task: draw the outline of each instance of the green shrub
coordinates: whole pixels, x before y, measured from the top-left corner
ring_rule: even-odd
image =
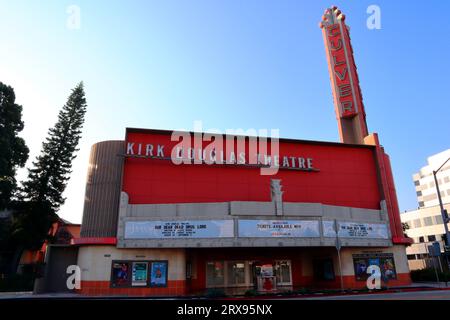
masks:
[[[349,290],[333,289],[324,289],[319,291],[324,294],[341,294],[343,292],[348,292]],[[349,291],[351,292],[355,290],[351,290]]]
[[[289,296],[294,294],[295,292],[291,290],[283,290],[281,291],[277,294],[284,296]]]
[[[218,298],[225,297],[227,296],[224,291],[225,290],[214,288],[212,289],[208,289],[205,295],[206,297],[211,298]]]
[[[299,289],[295,291],[293,291],[297,294],[310,294],[313,292],[310,289],[306,288],[301,288]]]
[[[17,274],[0,274],[0,292],[12,292],[33,291],[35,279],[38,277],[41,264],[36,264],[25,264],[21,266],[21,272]]]
[[[246,291],[245,291],[244,295],[248,297],[252,296],[256,296],[259,295],[258,291],[254,289],[250,289]]]
[[[0,292],[10,292],[29,291],[33,291],[34,281],[35,278],[33,274],[25,273],[27,274],[18,274],[4,275],[0,280]]]

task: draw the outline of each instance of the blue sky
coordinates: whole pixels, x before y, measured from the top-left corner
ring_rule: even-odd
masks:
[[[444,1],[285,1],[76,1],[0,1],[0,29],[2,33],[2,48],[0,52],[0,81],[14,87],[18,102],[24,106],[23,117],[26,127],[22,135],[31,149],[29,164],[40,151],[41,144],[72,88],[82,79],[85,84],[88,108],[80,152],[74,163],[72,176],[65,194],[68,200],[60,212],[63,217],[74,222],[81,222],[89,149],[92,144],[102,140],[123,139],[125,127],[176,129],[180,128],[191,129],[195,120],[201,120],[205,129],[252,128],[279,128],[281,137],[316,140],[339,141],[321,29],[317,26],[325,8],[335,4],[347,15],[370,131],[379,133],[381,142],[391,157],[401,211],[418,207],[411,175],[425,165],[427,156],[450,148],[449,102],[450,82],[449,41],[450,25],[444,17],[449,5]],[[381,8],[381,30],[371,30],[366,27],[367,7],[374,4]],[[80,30],[67,28],[67,9],[71,4],[80,7]],[[22,180],[26,173],[23,169],[18,176]]]

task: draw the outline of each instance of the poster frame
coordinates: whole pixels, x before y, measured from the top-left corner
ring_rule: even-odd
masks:
[[[365,260],[366,264],[366,268],[370,264],[370,260],[378,260],[380,267],[380,271],[382,276],[380,280],[384,283],[398,279],[398,273],[395,261],[394,253],[384,252],[386,253],[379,253],[373,252],[375,253],[370,253],[352,254],[352,260],[355,280],[359,282],[366,281],[369,276],[364,270],[364,277],[359,276],[357,269],[357,265],[356,264],[357,260]],[[391,260],[393,265],[394,277],[387,279],[383,276],[385,273],[381,266],[383,260],[385,263],[387,259]]]
[[[112,260],[111,263],[110,285],[111,288],[128,288],[132,287],[131,284],[131,264],[129,260]],[[117,285],[115,280],[114,277],[114,264],[126,264],[128,265],[128,269],[127,274],[128,272],[128,278],[125,285]]]
[[[131,286],[134,287],[146,287],[148,284],[148,279],[149,271],[148,273],[150,262],[146,261],[132,261],[131,264]],[[145,284],[144,285],[144,281],[136,282],[134,281],[133,276],[133,272],[135,264],[145,264],[146,266],[145,276],[146,276],[145,280]]]
[[[168,287],[169,260],[145,260],[139,259],[141,260],[111,260],[111,270],[109,283],[111,283],[109,287],[113,289],[128,288],[163,288]],[[147,271],[146,273],[147,277],[145,285],[133,285],[132,277],[132,273],[133,263],[147,263]],[[153,263],[165,263],[165,277],[163,285],[151,285],[151,272]],[[114,263],[122,263],[128,265],[128,279],[124,285],[116,285],[114,278]]]
[[[169,263],[168,265],[168,260],[152,260],[150,264],[150,267],[148,271],[149,275],[148,279],[148,283],[149,287],[156,288],[167,287],[168,285],[168,269]],[[161,263],[165,264],[165,275],[164,284],[152,284],[152,275],[153,265],[157,263]]]

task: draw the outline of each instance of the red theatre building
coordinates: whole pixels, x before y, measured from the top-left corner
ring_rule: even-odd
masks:
[[[383,286],[409,285],[410,280],[405,248],[410,242],[403,233],[389,157],[381,146],[376,133],[368,133],[364,108],[349,35],[344,16],[336,7],[326,10],[320,25],[323,31],[341,143],[284,139],[258,139],[254,137],[127,128],[124,141],[106,141],[95,144],[91,151],[81,234],[76,241],[76,260],[81,270],[81,294],[178,295],[203,293],[210,289],[219,289],[229,293],[242,293],[250,289],[266,292],[304,288],[338,288],[342,285],[346,288],[361,288],[366,286],[368,265],[376,265],[380,268]]]

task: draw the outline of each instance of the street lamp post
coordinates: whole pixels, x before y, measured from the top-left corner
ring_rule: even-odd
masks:
[[[449,232],[447,224],[449,221],[449,219],[447,215],[443,205],[438,182],[436,175],[442,168],[450,159],[449,157],[437,170],[433,170],[433,173],[436,189],[439,202],[441,214],[444,226],[446,236],[445,243],[445,244],[448,248],[450,245],[450,239]],[[448,264],[449,264],[448,258],[446,254],[447,265]]]
[[[338,223],[336,219],[334,222],[334,226],[336,233],[336,246],[338,257],[339,268],[340,278],[341,292],[344,292],[344,287],[342,269],[342,265],[340,252],[341,248],[341,242],[339,238],[339,234]]]

